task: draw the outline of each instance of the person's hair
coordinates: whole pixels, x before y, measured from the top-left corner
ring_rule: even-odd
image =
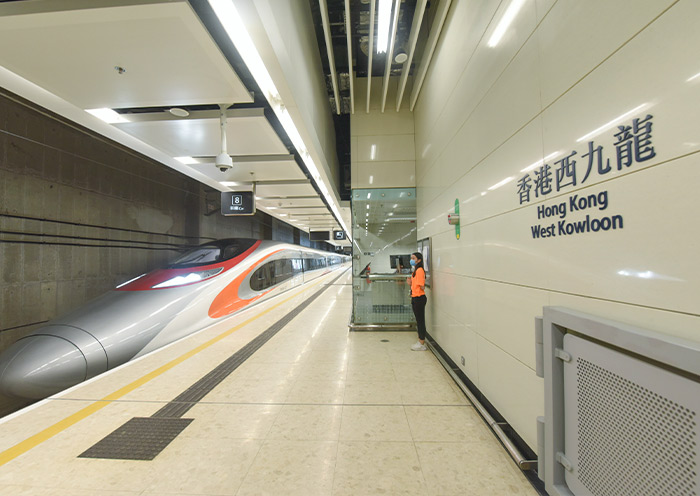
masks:
[[[422,253],[418,252],[416,252],[411,255],[415,256],[418,260],[418,261],[414,267],[414,270],[411,277],[415,277],[416,272],[418,268],[423,268],[424,272],[425,270],[423,264],[423,258]]]

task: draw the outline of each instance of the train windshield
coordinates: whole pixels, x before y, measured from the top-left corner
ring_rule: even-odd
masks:
[[[237,257],[253,246],[257,240],[245,239],[228,239],[205,244],[191,250],[182,255],[171,264],[171,267],[192,266],[206,265],[210,264],[219,263]]]

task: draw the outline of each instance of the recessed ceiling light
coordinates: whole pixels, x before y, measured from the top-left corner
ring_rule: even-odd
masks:
[[[188,165],[198,163],[197,160],[190,156],[185,156],[181,157],[175,157],[176,160],[186,165]]]
[[[189,113],[186,109],[174,107],[169,110],[170,113],[175,116],[180,117],[189,117]]]
[[[408,57],[407,53],[402,49],[400,49],[394,58],[394,62],[402,64],[407,61]]]

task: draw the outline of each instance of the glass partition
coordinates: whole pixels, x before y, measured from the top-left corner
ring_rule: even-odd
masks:
[[[417,244],[416,221],[416,197],[414,188],[357,189],[352,192],[353,254],[353,327],[376,326],[391,328],[416,326],[410,302],[410,285],[406,282],[411,273],[409,262],[411,253],[416,251]]]

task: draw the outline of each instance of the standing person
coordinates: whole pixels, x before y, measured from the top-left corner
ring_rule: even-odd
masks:
[[[411,285],[411,295],[412,307],[417,323],[419,341],[410,348],[414,351],[423,351],[427,350],[425,343],[426,332],[425,319],[425,307],[427,302],[427,298],[425,294],[425,271],[423,265],[423,256],[419,251],[411,255],[410,263],[413,269],[412,275],[408,280]]]

